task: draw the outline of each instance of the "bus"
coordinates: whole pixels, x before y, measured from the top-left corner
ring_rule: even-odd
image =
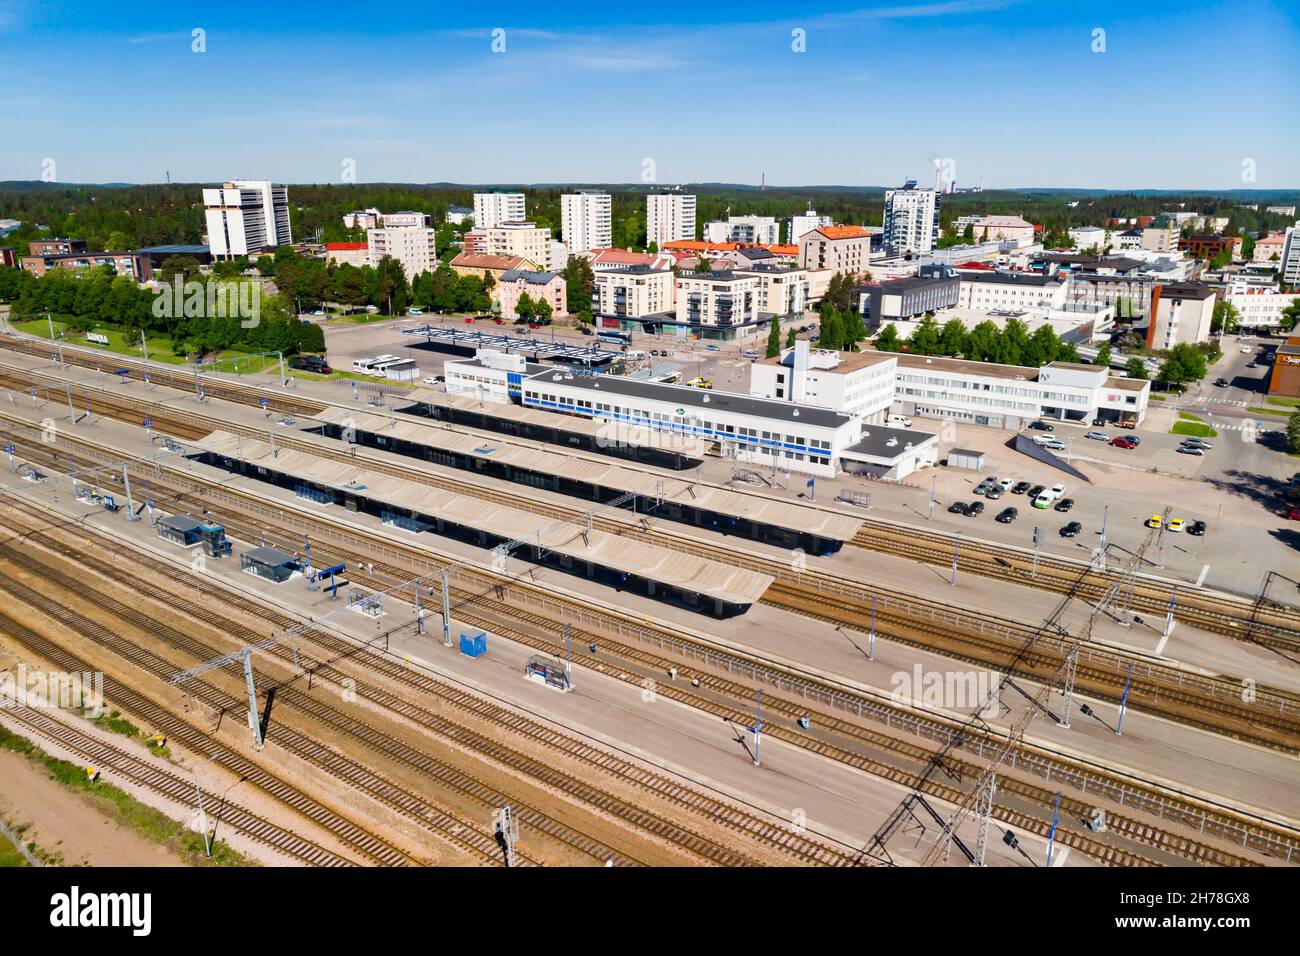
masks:
[[[602,342],[626,346],[631,344],[631,335],[629,332],[609,329],[598,331],[596,337],[598,342]]]
[[[395,355],[386,354],[377,356],[355,360],[352,364],[353,371],[379,377],[384,377],[386,369],[391,365],[403,360]]]

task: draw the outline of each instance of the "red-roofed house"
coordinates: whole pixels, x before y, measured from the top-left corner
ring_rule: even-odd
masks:
[[[587,258],[594,271],[601,269],[610,270],[626,269],[635,266],[645,266],[652,269],[661,270],[670,269],[674,261],[673,255],[666,251],[658,253],[644,253],[610,247],[592,249],[578,254]]]

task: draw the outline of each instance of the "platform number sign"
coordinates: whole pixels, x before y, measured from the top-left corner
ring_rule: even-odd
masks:
[[[268,399],[265,395],[259,398],[259,403],[263,409],[268,406]]]
[[[1042,544],[1042,529],[1036,526],[1033,531],[1033,542],[1036,546]]]
[[[142,424],[145,429],[151,429],[153,426],[153,422],[152,418],[144,418]]]
[[[6,444],[4,447],[4,452],[8,455],[13,455],[16,450],[16,446],[13,444]]]

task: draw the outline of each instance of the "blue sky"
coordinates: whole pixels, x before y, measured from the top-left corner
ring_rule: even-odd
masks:
[[[761,0],[744,3],[477,4],[233,1],[185,10],[173,0],[119,2],[0,1],[0,179],[37,179],[47,158],[61,182],[209,181],[259,177],[289,182],[340,182],[349,159],[359,182],[635,182],[649,158],[659,183],[717,181],[801,185],[884,185],[912,177],[931,182],[936,158],[950,160],[958,183],[1008,187],[1274,188],[1300,186],[1300,65],[1300,6],[1276,2],[1228,3],[1094,0],[1086,5],[1045,0],[845,0],[807,5]],[[205,30],[206,52],[192,52],[194,29]],[[504,30],[504,52],[493,52],[493,29]],[[794,52],[795,30],[804,30],[805,52]],[[1095,30],[1104,30],[1104,52],[1093,52]],[[1255,182],[1241,178],[1247,160],[1253,162]]]

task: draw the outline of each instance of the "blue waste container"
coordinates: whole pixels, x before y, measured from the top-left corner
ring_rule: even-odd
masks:
[[[466,633],[460,633],[460,647],[461,653],[472,658],[476,658],[486,653],[486,634],[480,630],[476,632]]]

